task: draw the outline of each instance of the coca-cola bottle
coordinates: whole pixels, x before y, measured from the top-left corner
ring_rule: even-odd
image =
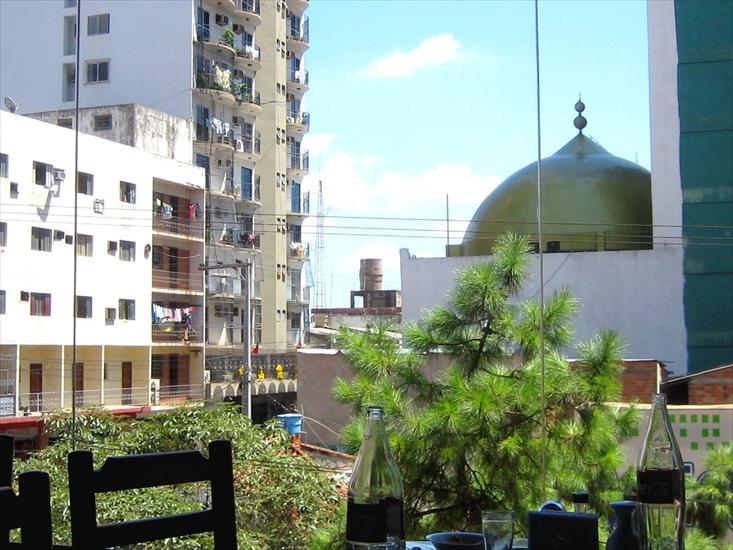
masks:
[[[367,407],[367,422],[362,441],[355,463],[348,489],[347,518],[346,538],[348,550],[405,550],[403,490],[401,476],[390,450],[389,444],[384,425],[384,411],[382,407]]]
[[[684,550],[685,507],[684,472],[681,454],[671,426],[666,406],[666,398],[664,394],[654,394],[647,432],[644,441],[637,470],[637,490],[639,529],[642,550]]]

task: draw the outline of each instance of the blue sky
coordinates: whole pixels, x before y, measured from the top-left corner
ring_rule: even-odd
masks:
[[[325,260],[323,269],[325,307],[348,306],[349,291],[358,288],[359,258],[380,257],[384,260],[384,288],[400,288],[398,249],[407,248],[417,256],[443,256],[445,247],[446,194],[450,195],[451,243],[461,242],[466,223],[487,194],[505,178],[537,158],[536,119],[534,4],[526,1],[312,0],[309,10],[311,47],[305,56],[311,87],[304,102],[312,116],[306,147],[310,149],[310,173],[304,185],[311,190],[311,217],[304,232],[314,256],[317,181],[323,181],[325,213]],[[581,91],[589,124],[585,132],[614,154],[650,167],[646,1],[610,1],[540,1],[541,110],[543,156],[551,155],[575,135],[573,107]]]

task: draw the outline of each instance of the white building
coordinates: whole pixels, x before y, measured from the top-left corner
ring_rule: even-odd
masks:
[[[309,44],[307,0],[171,0],[152,2],[111,2],[100,0],[83,0],[81,7],[80,81],[79,104],[84,109],[136,103],[191,121],[192,152],[189,160],[206,171],[207,244],[205,262],[209,265],[230,265],[239,261],[253,263],[255,284],[252,306],[252,343],[258,344],[252,367],[269,371],[282,363],[293,376],[294,350],[301,345],[309,308],[304,267],[310,257],[300,229],[309,209],[307,194],[301,191],[301,180],[308,170],[308,155],[300,144],[309,127],[309,114],[303,110],[303,97],[309,86],[304,56]],[[0,72],[0,96],[12,96],[20,105],[21,113],[61,111],[57,122],[66,125],[75,100],[76,0],[0,2],[0,51],[4,52]],[[207,284],[207,363],[213,379],[232,380],[241,364],[244,327],[244,302],[238,269],[210,269]],[[90,130],[113,138],[119,126],[129,126],[128,121],[102,115]],[[43,36],[43,40],[27,40],[27,36]],[[173,217],[185,215],[174,208]]]
[[[109,407],[148,406],[159,400],[201,399],[204,390],[203,317],[203,276],[197,261],[204,253],[203,218],[176,224],[155,209],[157,200],[170,202],[172,197],[193,204],[203,201],[204,171],[197,167],[89,135],[79,134],[77,194],[74,189],[75,145],[74,131],[0,110],[0,384],[1,416],[16,416],[21,410],[31,413],[71,407],[74,337],[76,341],[76,377],[77,405],[103,405]],[[151,380],[156,379],[156,392],[151,395]],[[155,313],[164,307],[170,318]]]

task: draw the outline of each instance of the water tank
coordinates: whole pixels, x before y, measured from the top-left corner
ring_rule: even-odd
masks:
[[[382,290],[382,280],[383,276],[382,269],[382,259],[361,259],[359,276],[360,282],[360,290]]]

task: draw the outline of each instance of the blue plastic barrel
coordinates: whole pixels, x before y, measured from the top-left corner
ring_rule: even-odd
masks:
[[[281,420],[283,427],[287,430],[290,435],[302,433],[302,423],[303,415],[294,413],[279,414],[277,418]]]

